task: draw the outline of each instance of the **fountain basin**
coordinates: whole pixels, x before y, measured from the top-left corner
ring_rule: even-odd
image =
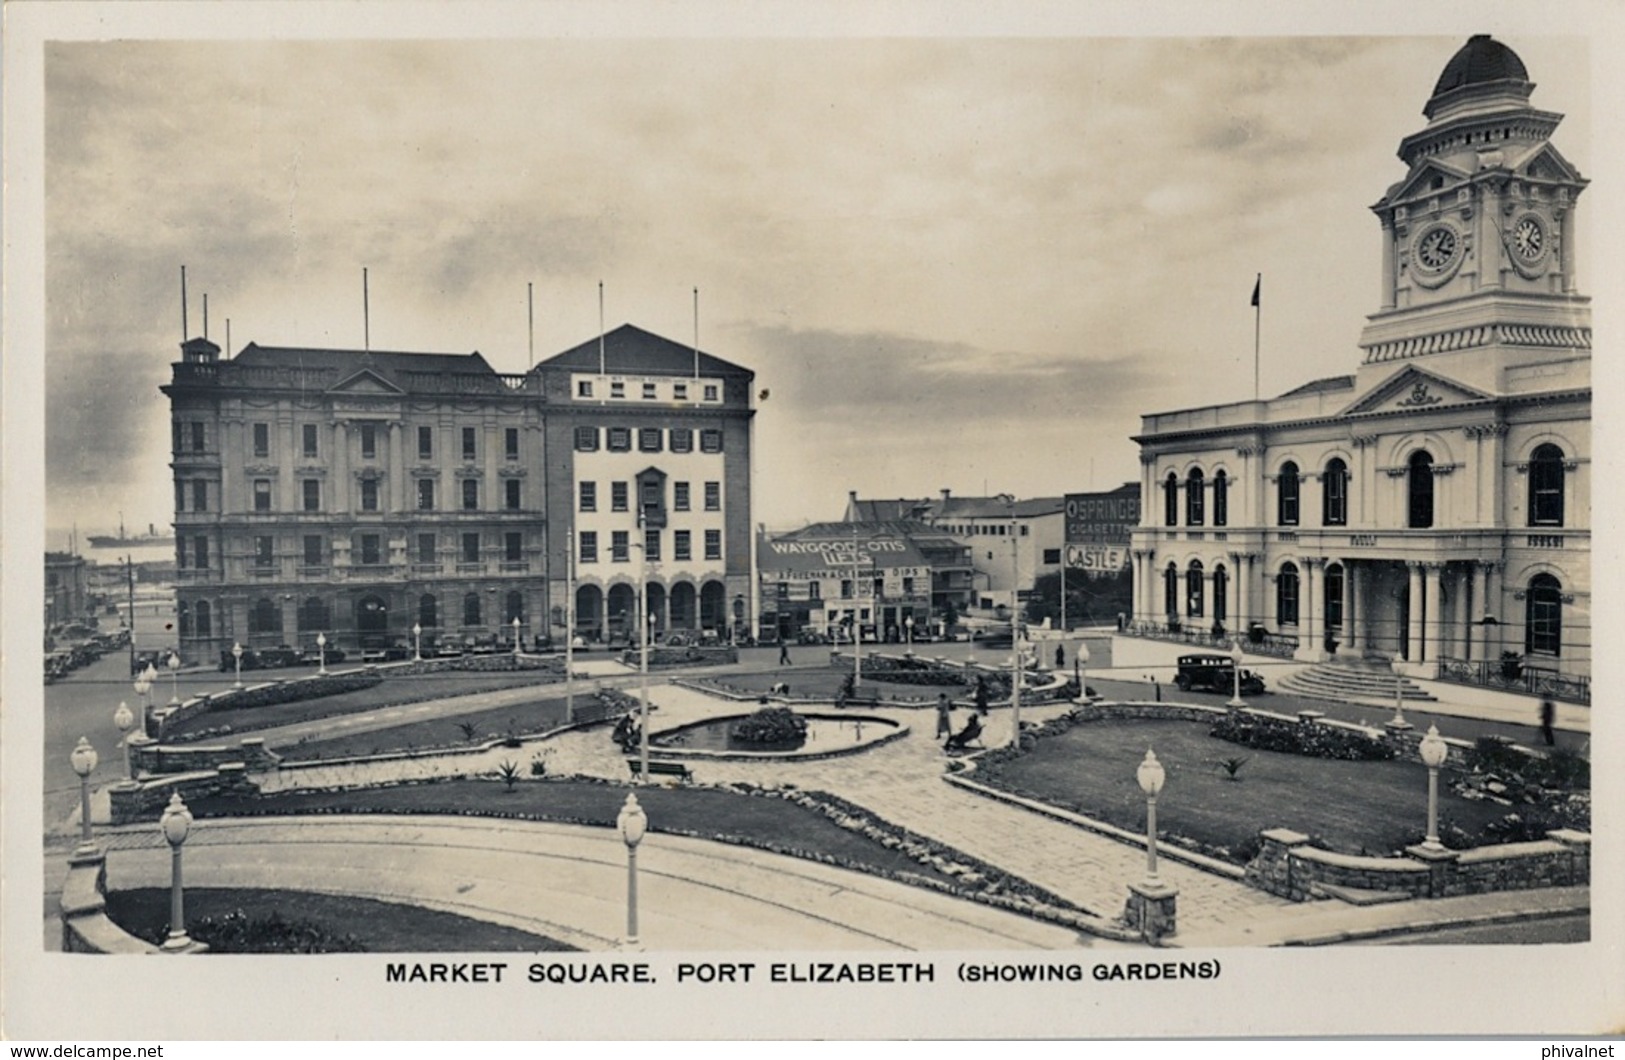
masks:
[[[907,735],[908,727],[902,723],[873,715],[797,712],[808,723],[805,738],[797,745],[755,743],[735,740],[730,735],[731,729],[750,715],[730,715],[650,733],[650,746],[664,758],[686,758],[747,761],[758,760],[809,760],[861,752]]]

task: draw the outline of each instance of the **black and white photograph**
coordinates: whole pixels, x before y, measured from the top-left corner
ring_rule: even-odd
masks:
[[[18,1039],[943,1038],[1619,1035],[1625,1027],[1619,768],[1617,591],[1593,595],[1613,542],[1607,413],[1593,425],[1592,353],[1619,318],[1618,10],[1428,3],[1267,17],[1238,5],[581,6],[577,5],[7,5],[4,530],[5,1036]]]

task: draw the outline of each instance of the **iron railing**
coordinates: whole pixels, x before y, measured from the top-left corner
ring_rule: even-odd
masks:
[[[1587,705],[1591,702],[1589,676],[1566,673],[1504,660],[1485,660],[1471,661],[1441,657],[1439,680]]]

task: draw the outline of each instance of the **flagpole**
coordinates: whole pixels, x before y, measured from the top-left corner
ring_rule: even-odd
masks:
[[[699,292],[697,286],[693,289],[694,311],[694,378],[698,380],[700,373],[699,350]]]
[[[1255,388],[1254,401],[1260,400],[1260,387],[1259,376],[1260,354],[1261,290],[1261,273],[1257,273],[1255,280],[1255,288],[1252,301],[1255,312]]]
[[[600,330],[599,345],[600,376],[606,375],[605,342],[604,332],[605,328],[604,303],[604,284],[600,280],[599,285]]]

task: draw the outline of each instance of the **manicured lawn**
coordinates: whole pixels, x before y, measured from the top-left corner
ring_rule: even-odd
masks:
[[[732,690],[766,694],[776,683],[785,682],[794,697],[827,698],[833,701],[843,682],[852,672],[850,662],[843,667],[799,667],[760,672],[728,674],[718,678],[702,679],[702,683],[714,683]],[[859,689],[859,695],[863,697],[877,696],[883,701],[895,699],[934,702],[939,692],[946,692],[952,699],[967,698],[972,694],[973,686],[950,683],[940,684],[912,684],[875,680],[866,675]]]
[[[1168,774],[1157,808],[1159,833],[1180,836],[1233,855],[1262,829],[1283,827],[1306,833],[1330,849],[1355,854],[1386,855],[1421,839],[1426,822],[1427,770],[1419,764],[1395,760],[1364,762],[1323,759],[1245,748],[1208,736],[1205,723],[1150,719],[1093,722],[1038,740],[1033,751],[1019,758],[977,769],[976,779],[1140,833],[1145,828],[1145,798],[1136,781],[1136,769],[1150,747]],[[1511,811],[1510,807],[1458,798],[1448,788],[1449,770],[1440,776],[1440,814],[1471,832]],[[1222,759],[1246,757],[1236,781],[1226,779]]]
[[[184,720],[170,727],[168,735],[178,735],[230,726],[233,734],[370,710],[388,706],[531,685],[552,687],[561,679],[542,670],[478,672],[451,671],[394,677],[388,676],[377,686],[322,698],[261,707],[211,710]]]
[[[393,953],[400,952],[519,952],[575,950],[551,938],[481,920],[404,904],[364,898],[285,890],[205,888],[188,887],[185,892],[186,920],[193,938],[209,937],[205,920],[219,921],[225,916],[240,912],[252,920],[278,915],[287,922],[316,929],[317,935],[342,942],[330,951]],[[168,931],[170,894],[167,888],[142,888],[107,893],[107,916],[131,934],[160,945]],[[330,952],[325,949],[297,951],[255,947],[229,950],[240,953],[291,952]]]
[[[526,703],[469,713],[460,713],[396,726],[314,740],[275,745],[273,749],[288,761],[307,761],[441,748],[464,748],[509,734],[524,736],[548,731],[565,724],[566,701],[560,693],[556,698],[537,699]],[[608,714],[605,705],[589,692],[579,689],[574,700],[574,717],[576,721],[599,720]],[[471,725],[474,736],[470,740],[461,727]],[[550,695],[558,693],[551,685],[547,690]]]

